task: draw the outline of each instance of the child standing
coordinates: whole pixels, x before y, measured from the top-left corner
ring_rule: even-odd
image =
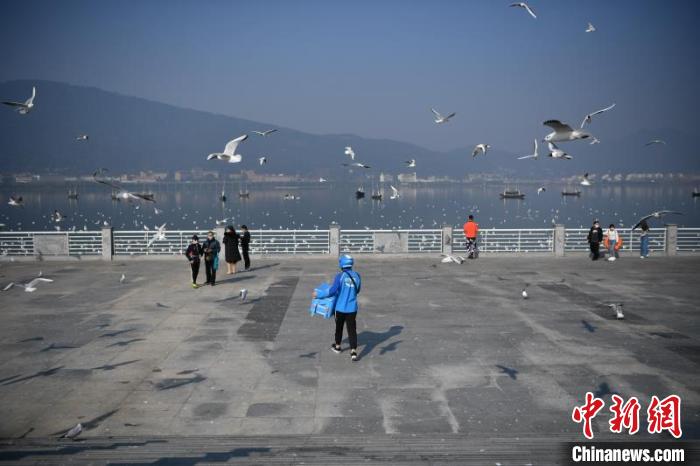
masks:
[[[618,257],[618,251],[621,245],[621,239],[616,229],[614,224],[610,224],[609,227],[604,234],[605,238],[605,245],[608,250],[608,261],[615,261]]]

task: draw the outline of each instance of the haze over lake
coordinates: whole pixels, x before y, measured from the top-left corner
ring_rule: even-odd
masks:
[[[129,186],[132,190],[152,191],[157,203],[112,201],[109,189],[93,184],[78,185],[79,200],[68,200],[67,191],[75,185],[50,184],[0,185],[0,223],[5,224],[4,230],[54,231],[56,224],[49,218],[56,209],[69,218],[58,224],[64,230],[72,228],[95,230],[106,220],[116,229],[138,230],[166,223],[168,229],[208,229],[214,227],[216,220],[230,219],[227,223],[235,225],[246,224],[253,229],[327,229],[330,222],[336,222],[346,229],[436,228],[444,224],[460,226],[469,213],[473,213],[483,228],[548,228],[554,223],[561,223],[571,228],[588,227],[593,218],[599,218],[603,224],[614,223],[620,226],[632,227],[638,218],[655,210],[666,209],[682,211],[685,215],[667,217],[665,221],[688,227],[700,227],[700,200],[691,196],[692,186],[668,183],[622,184],[595,184],[590,187],[552,183],[546,185],[547,191],[537,196],[537,185],[510,185],[526,194],[525,200],[500,200],[499,194],[505,186],[497,184],[484,185],[462,184],[400,185],[401,198],[389,199],[391,191],[386,184],[382,201],[371,200],[372,185],[365,184],[366,198],[359,200],[354,197],[357,184],[328,182],[321,184],[293,184],[282,186],[267,184],[249,185],[250,199],[241,199],[238,195],[239,185],[230,182],[226,189],[228,200],[224,204],[218,200],[222,187],[221,183],[150,184]],[[8,205],[9,196],[18,194],[24,197],[25,207],[12,207]],[[560,194],[563,189],[581,189],[581,197],[565,197]],[[285,201],[284,194],[293,194],[300,199]],[[652,226],[662,226],[664,221],[655,221]],[[154,207],[163,212],[155,215]]]

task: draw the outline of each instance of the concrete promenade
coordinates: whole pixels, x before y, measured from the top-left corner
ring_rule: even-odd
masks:
[[[0,294],[0,439],[0,465],[9,462],[126,461],[148,464],[198,464],[198,460],[292,464],[298,461],[341,464],[356,462],[495,464],[557,464],[557,442],[583,440],[580,426],[571,421],[571,412],[590,390],[610,403],[611,394],[639,397],[644,412],[651,396],[681,395],[684,439],[700,439],[700,288],[698,284],[700,257],[625,257],[614,263],[590,261],[583,257],[486,257],[460,265],[439,263],[437,255],[357,257],[358,268],[364,280],[358,323],[360,362],[351,363],[348,350],[339,356],[330,352],[332,322],[308,315],[309,296],[316,283],[332,278],[337,261],[328,257],[254,259],[253,270],[233,277],[220,273],[217,287],[190,288],[187,261],[41,262],[4,263],[0,267],[0,288],[9,282],[27,283],[40,271],[54,283],[41,283],[34,294],[17,287]],[[596,439],[627,439],[607,432],[608,406],[593,420]],[[85,429],[78,442],[54,439],[80,421]],[[623,301],[626,319],[618,321],[604,304]],[[634,440],[668,440],[669,435],[638,434]],[[249,292],[246,303],[237,297],[243,287]],[[527,283],[530,299],[522,300],[521,291]]]

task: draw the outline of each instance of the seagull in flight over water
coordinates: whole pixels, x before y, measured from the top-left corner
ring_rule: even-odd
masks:
[[[640,226],[642,222],[652,218],[658,219],[666,215],[683,215],[682,212],[666,210],[662,210],[660,211],[652,212],[652,213],[641,218],[637,223],[632,229],[633,231]]]
[[[456,115],[456,112],[450,113],[449,115],[445,116],[441,115],[438,111],[433,108],[431,108],[432,113],[434,114],[435,118],[434,122],[437,124],[447,123],[450,119]]]
[[[237,163],[241,162],[242,158],[240,154],[235,153],[239,144],[244,141],[248,138],[247,133],[228,142],[225,147],[223,153],[212,153],[207,156],[207,160],[218,159],[230,163]]]
[[[396,199],[400,197],[400,194],[397,188],[396,188],[392,185],[390,185],[391,191],[392,189],[392,195],[391,193],[390,199]]]
[[[354,163],[347,164],[349,163],[344,163],[341,165],[352,167],[352,166],[362,168],[368,169],[372,167],[359,162],[354,162]]]
[[[532,18],[537,19],[537,17],[533,11],[526,2],[517,2],[509,5],[511,7],[517,7],[525,9],[532,17]]]
[[[582,178],[580,184],[584,186],[591,186],[591,183],[589,179],[589,174],[587,173],[585,173]]]
[[[412,160],[405,161],[407,168],[412,168],[416,167],[416,163],[415,159],[410,159]]]
[[[152,193],[139,193],[127,191],[117,184],[106,180],[99,179],[98,175],[104,172],[99,170],[93,173],[93,178],[95,182],[108,186],[118,191],[115,198],[125,200],[130,202],[133,200],[141,200],[155,203],[156,202]]]
[[[554,131],[545,136],[544,141],[549,142],[562,142],[571,141],[579,139],[585,139],[591,137],[591,134],[580,130],[575,130],[568,125],[558,120],[546,120],[543,124],[552,128]]]
[[[658,139],[653,139],[645,144],[645,146],[648,146],[656,144],[666,145],[666,143],[664,140]]]
[[[557,147],[554,143],[550,142],[549,141],[548,146],[550,151],[548,155],[550,157],[556,159],[562,159],[569,160],[573,159],[573,157]]]
[[[483,144],[477,144],[474,148],[472,154],[473,158],[480,154],[481,153],[485,155],[487,151],[491,146],[489,144],[485,144],[481,143]]]
[[[603,113],[612,109],[617,105],[614,102],[613,104],[607,107],[593,112],[588,114],[583,120],[580,126],[581,130],[586,124],[590,124],[593,116]]]
[[[254,133],[264,137],[277,131],[277,129],[268,129],[270,130],[260,131],[251,131]]]
[[[588,25],[585,31],[586,33],[595,32],[596,30],[595,26],[590,22],[588,22]]]
[[[349,156],[352,159],[350,160],[354,160],[355,156],[355,153],[351,146],[346,146],[344,152],[344,154]]]
[[[7,101],[3,101],[2,103],[9,106],[14,107],[17,111],[19,113],[23,115],[28,114],[34,107],[34,101],[36,94],[36,87],[32,86],[32,93],[31,97],[24,102]]]
[[[539,155],[538,152],[538,144],[537,139],[534,139],[534,153],[529,155],[518,157],[518,160],[528,159],[530,158],[537,159]]]

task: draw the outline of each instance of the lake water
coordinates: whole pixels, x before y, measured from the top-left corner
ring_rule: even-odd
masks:
[[[357,200],[354,193],[358,185],[330,183],[312,185],[304,184],[277,187],[267,184],[249,185],[250,199],[239,199],[237,186],[228,187],[228,202],[222,203],[218,199],[222,186],[212,183],[170,184],[139,186],[127,185],[127,189],[135,191],[153,191],[157,203],[112,201],[108,187],[87,183],[78,186],[79,200],[69,200],[66,194],[71,185],[29,183],[12,185],[0,185],[0,222],[6,230],[54,230],[56,225],[49,216],[57,209],[68,218],[59,224],[62,229],[95,229],[106,220],[117,229],[141,230],[145,224],[150,228],[167,222],[167,229],[209,229],[218,220],[229,218],[228,223],[236,225],[245,224],[254,229],[326,229],[331,222],[338,222],[344,229],[436,228],[443,224],[461,225],[469,213],[473,213],[482,227],[511,228],[548,228],[554,223],[561,223],[571,228],[589,226],[593,218],[599,218],[603,224],[615,223],[619,226],[632,226],[640,216],[659,209],[679,210],[686,215],[666,217],[666,221],[689,227],[700,227],[700,198],[691,198],[692,186],[668,184],[595,184],[591,187],[575,186],[583,192],[580,197],[562,197],[561,190],[569,187],[559,184],[548,184],[546,192],[536,195],[537,185],[519,185],[521,191],[527,195],[524,200],[501,200],[498,195],[503,189],[503,185],[474,185],[460,184],[415,186],[401,185],[399,199],[389,199],[390,191],[387,185],[382,202],[370,200],[371,186],[366,186],[366,199]],[[7,204],[10,195],[22,195],[25,207],[12,207]],[[284,200],[284,194],[296,195],[298,200]],[[657,221],[651,226],[661,226],[663,222]],[[154,206],[163,212],[156,215]]]

